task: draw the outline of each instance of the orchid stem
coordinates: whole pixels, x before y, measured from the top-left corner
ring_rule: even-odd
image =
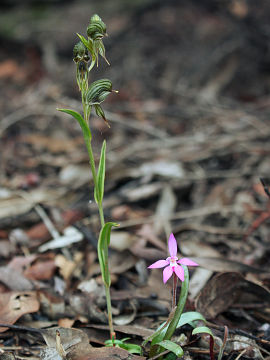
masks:
[[[183,265],[182,266],[184,269],[184,280],[182,283],[181,291],[177,307],[173,318],[169,325],[163,340],[170,340],[176,328],[182,314],[187,298],[188,294],[189,282],[189,274],[187,266]]]
[[[178,279],[174,271],[173,273],[173,287],[172,302],[172,309],[174,309],[176,305],[176,301],[177,289],[177,281]]]
[[[97,190],[98,184],[96,168],[94,158],[91,141],[91,137],[84,136],[85,141],[88,153],[91,170],[93,178],[94,186]],[[110,332],[110,337],[115,339],[115,334],[113,326],[112,314],[111,303],[110,290],[110,286],[105,283],[105,291],[107,307],[108,319],[109,326]],[[105,223],[104,216],[103,208],[102,204],[102,200],[101,199],[98,203],[98,207],[100,220],[101,228],[102,229]],[[89,116],[88,114],[87,107],[83,106],[84,115],[84,119],[88,125],[89,120]],[[84,105],[83,96],[84,96],[82,93],[82,102]]]
[[[174,333],[184,309],[188,294],[189,282],[189,274],[187,266],[184,265],[180,265],[183,267],[184,271],[184,280],[182,283],[181,291],[177,306],[172,319],[169,324],[168,328],[163,339],[164,340],[170,340]],[[152,356],[160,353],[165,349],[160,346],[158,346],[156,350],[154,352]],[[175,287],[176,289],[175,283],[175,279],[173,287],[174,285],[173,291]],[[160,360],[164,357],[160,356],[159,358]],[[174,292],[173,295],[174,297]]]

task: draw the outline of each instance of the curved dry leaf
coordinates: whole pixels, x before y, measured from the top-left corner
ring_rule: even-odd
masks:
[[[40,305],[37,296],[36,292],[32,291],[26,291],[22,292],[9,292],[0,294],[0,323],[12,325],[24,314],[33,313],[39,310]],[[0,327],[0,333],[8,329],[6,328]]]
[[[68,353],[67,359],[72,360],[128,360],[145,360],[146,358],[144,357],[132,354],[125,350],[121,348],[113,347],[103,347],[99,348],[92,348],[87,354],[79,353],[74,353],[70,357]]]
[[[251,295],[252,299],[251,302],[254,302],[254,298],[268,302],[270,302],[270,292],[265,288],[259,285],[246,280],[241,274],[233,272],[224,273],[218,274],[209,281],[201,292],[196,300],[195,304],[196,310],[208,319],[214,319],[219,314],[225,311],[238,300],[245,298],[247,302]]]
[[[232,260],[222,258],[206,257],[193,257],[192,255],[191,259],[196,262],[201,266],[209,270],[213,271],[224,272],[229,271],[238,272],[245,273],[243,272],[258,273],[269,273],[269,270],[260,269],[243,263]]]
[[[87,354],[92,351],[92,347],[89,343],[88,335],[79,329],[69,328],[53,327],[55,328],[45,329],[41,330],[42,335],[48,347],[47,347],[40,352],[40,358],[44,360],[55,359],[63,359],[60,353],[67,354],[65,358],[72,359],[77,359],[77,357],[73,357],[72,353],[73,354]]]
[[[136,302],[133,300],[130,301],[130,305],[132,309],[132,310],[130,313],[126,314],[122,314],[118,316],[115,316],[113,320],[114,324],[119,325],[127,325],[131,323],[135,318],[137,314],[137,309]]]
[[[27,290],[33,290],[34,286],[33,282],[28,279],[27,279],[18,271],[17,271],[10,267],[5,266],[1,266],[3,267],[0,267],[0,282],[1,282],[6,285],[9,289],[14,290],[20,291]]]

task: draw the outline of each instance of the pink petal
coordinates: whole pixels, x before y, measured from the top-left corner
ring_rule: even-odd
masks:
[[[175,274],[176,274],[181,281],[184,281],[184,269],[180,266],[175,266],[174,269]]]
[[[148,268],[161,268],[166,266],[169,265],[169,261],[165,260],[159,260],[149,266]]]
[[[199,265],[190,259],[188,258],[183,258],[178,261],[176,262],[183,265],[192,266],[199,266]]]
[[[169,238],[168,243],[169,252],[171,257],[176,257],[177,253],[177,243],[175,238],[173,234],[171,233]]]
[[[172,275],[173,274],[173,270],[171,266],[167,266],[163,271],[163,279],[164,285]]]

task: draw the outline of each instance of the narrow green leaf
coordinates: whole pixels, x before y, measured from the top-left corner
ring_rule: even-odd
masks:
[[[107,222],[103,227],[100,232],[98,243],[98,256],[101,269],[102,276],[104,284],[109,287],[110,285],[111,280],[110,279],[110,275],[108,265],[108,247],[110,242],[110,238],[111,230],[113,226],[115,227],[120,226],[116,223],[110,222]]]
[[[106,142],[104,139],[102,147],[100,158],[98,171],[97,176],[97,190],[95,187],[94,192],[95,199],[97,203],[101,203],[103,199],[104,194],[104,190],[105,172],[106,152]]]
[[[122,348],[126,350],[132,354],[137,354],[141,355],[142,353],[142,349],[140,345],[130,343],[126,343],[124,342],[130,338],[124,338],[126,339],[118,340],[113,340],[115,341],[109,340],[105,341],[105,346],[108,347],[114,346]]]
[[[184,352],[181,346],[169,340],[164,340],[157,344],[160,346],[172,352],[179,357],[183,356],[184,354]]]
[[[142,354],[142,350],[140,346],[135,344],[127,343],[123,343],[118,345],[119,347],[124,349],[128,351],[129,353],[133,354],[137,354],[141,355]]]
[[[204,326],[200,327],[196,327],[194,330],[193,328],[192,335],[198,334],[205,333],[209,334],[212,338],[214,338],[213,334],[210,328],[206,327],[207,326]]]
[[[83,132],[84,138],[91,139],[92,137],[91,132],[88,126],[82,116],[82,115],[75,111],[70,109],[60,109],[58,108],[57,110],[68,114],[74,117],[78,122]]]

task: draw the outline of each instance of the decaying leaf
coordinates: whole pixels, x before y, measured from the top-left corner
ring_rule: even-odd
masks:
[[[2,266],[1,268],[0,266],[0,281],[8,287],[9,289],[14,290],[19,290],[17,291],[24,290],[33,290],[34,286],[33,282],[28,279],[27,279],[18,271],[6,266]]]
[[[83,239],[83,234],[76,229],[75,227],[69,226],[63,232],[63,236],[59,236],[58,238],[54,239],[49,242],[42,245],[39,249],[40,252],[44,252],[50,249],[55,249],[64,247],[74,243],[79,242]]]
[[[218,274],[210,280],[201,292],[196,301],[196,309],[208,319],[214,319],[219,314],[225,311],[238,301],[246,300],[246,303],[251,295],[252,299],[251,302],[253,302],[255,297],[258,301],[270,302],[270,292],[265,288],[259,285],[246,280],[241,274],[233,272],[224,273]]]
[[[74,352],[74,353],[67,357],[67,359],[72,360],[145,360],[146,358],[144,357],[131,354],[127,351],[123,349],[115,347],[103,347],[99,348],[92,348],[87,354],[79,353]]]
[[[19,292],[9,292],[0,294],[0,323],[5,324],[14,324],[21,316],[25,314],[37,312],[39,309],[40,304],[39,303],[36,292],[31,291]],[[7,328],[0,328],[0,332],[7,330]]]
[[[51,360],[55,359],[60,360],[65,359],[76,359],[75,354],[82,354],[80,355],[87,354],[91,351],[92,347],[89,343],[88,337],[82,330],[71,328],[65,328],[55,327],[57,328],[43,329],[41,332],[44,339],[48,347],[44,348],[40,353],[40,358],[44,360]]]

